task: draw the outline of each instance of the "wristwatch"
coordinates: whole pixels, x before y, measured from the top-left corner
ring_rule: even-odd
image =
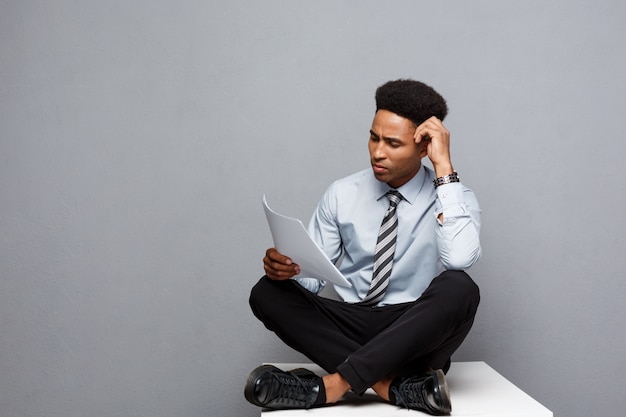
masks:
[[[458,175],[459,174],[455,171],[451,174],[436,178],[433,182],[434,187],[436,188],[442,185],[456,182],[460,182]]]

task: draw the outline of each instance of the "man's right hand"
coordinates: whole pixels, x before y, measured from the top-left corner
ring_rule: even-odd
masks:
[[[263,259],[265,273],[271,280],[287,280],[300,273],[300,268],[297,264],[293,263],[291,259],[277,251],[275,248],[271,248],[266,251],[266,255]]]

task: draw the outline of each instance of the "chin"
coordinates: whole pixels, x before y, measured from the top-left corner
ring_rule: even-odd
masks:
[[[378,181],[387,183],[389,179],[385,177],[385,175],[378,174],[374,173],[375,178],[378,180]]]

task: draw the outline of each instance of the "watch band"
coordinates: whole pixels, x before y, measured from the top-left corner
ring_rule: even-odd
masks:
[[[433,182],[434,187],[436,188],[442,185],[456,182],[460,182],[460,180],[456,171],[455,171],[451,174],[436,178]]]

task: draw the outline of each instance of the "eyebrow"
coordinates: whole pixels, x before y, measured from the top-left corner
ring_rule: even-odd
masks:
[[[383,137],[382,139],[388,142],[392,142],[401,143],[403,142],[398,138],[394,137]],[[381,139],[379,135],[378,135],[372,130],[370,130],[370,135],[378,139]]]

